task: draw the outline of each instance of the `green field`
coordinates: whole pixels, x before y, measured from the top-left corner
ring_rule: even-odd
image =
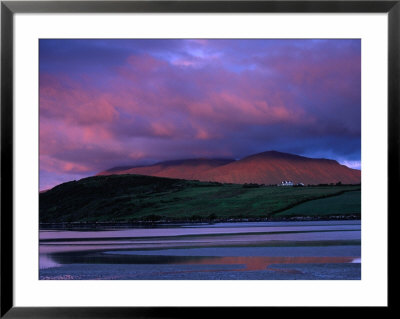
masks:
[[[360,214],[360,207],[354,204],[360,196],[360,185],[296,187],[285,187],[231,184],[224,184],[213,182],[203,182],[135,175],[111,175],[109,176],[97,176],[62,184],[46,192],[39,195],[40,223],[77,222],[127,222],[160,220],[193,221],[220,219],[226,220],[232,218],[245,218],[249,219],[294,216],[317,216],[330,215],[335,211],[334,215],[355,214]],[[316,200],[320,198],[328,200],[327,205]],[[307,203],[312,206],[300,208]],[[334,211],[328,206],[335,207]]]
[[[327,216],[350,215],[348,214],[356,215],[360,215],[361,209],[361,191],[351,191],[335,196],[321,199],[313,200],[297,205],[294,207],[284,211],[276,214],[276,216],[290,217],[295,216]]]

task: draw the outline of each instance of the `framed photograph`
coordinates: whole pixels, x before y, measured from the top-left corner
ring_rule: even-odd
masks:
[[[284,307],[286,311],[303,311],[325,307],[359,307],[389,310],[389,217],[397,208],[395,188],[399,180],[399,149],[400,3],[391,1],[1,1],[1,316],[8,318],[53,317],[106,318],[189,317],[196,313],[226,315],[227,306],[244,315],[253,309]]]

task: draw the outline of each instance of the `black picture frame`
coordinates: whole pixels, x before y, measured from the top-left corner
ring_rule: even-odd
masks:
[[[388,137],[388,180],[388,218],[392,221],[388,223],[388,233],[393,234],[389,227],[394,227],[393,216],[399,212],[397,188],[399,182],[400,128],[399,123],[400,115],[400,1],[371,1],[367,0],[351,1],[285,1],[277,0],[275,1],[1,1],[1,313],[1,317],[10,318],[175,318],[183,317],[188,318],[201,315],[227,316],[227,309],[223,307],[212,308],[208,307],[193,308],[189,307],[156,307],[152,308],[140,307],[67,307],[63,308],[43,307],[15,307],[13,301],[13,132],[13,18],[16,13],[106,13],[131,12],[142,13],[146,12],[177,13],[202,12],[206,13],[225,12],[241,12],[254,13],[258,12],[281,13],[309,12],[316,13],[388,13]],[[234,310],[235,315],[249,316],[249,310],[261,310],[265,307],[241,307]],[[289,307],[284,310],[299,315],[311,309],[306,307]],[[392,295],[388,294],[388,307],[377,307],[384,311],[390,310]],[[335,314],[340,307],[330,309],[330,313]],[[391,275],[388,286],[393,280]],[[388,248],[391,245],[388,236]]]

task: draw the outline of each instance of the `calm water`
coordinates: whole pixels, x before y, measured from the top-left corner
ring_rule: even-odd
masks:
[[[131,279],[161,280],[166,279],[176,280],[211,279],[361,279],[361,221],[314,221],[307,222],[218,223],[214,224],[159,225],[158,227],[76,229],[64,230],[48,229],[40,231],[40,242],[39,275],[40,279],[104,279],[108,280]]]

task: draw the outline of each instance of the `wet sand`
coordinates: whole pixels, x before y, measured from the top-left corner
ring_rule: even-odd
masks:
[[[40,272],[40,279],[45,280],[152,280],[356,280],[361,279],[361,265],[352,263],[340,264],[298,264],[284,265],[276,264],[273,268],[269,269],[254,271],[237,271],[236,265],[156,265],[152,264],[132,265],[121,265],[98,264],[94,265],[82,264],[63,265],[62,272],[56,268],[48,269]]]

